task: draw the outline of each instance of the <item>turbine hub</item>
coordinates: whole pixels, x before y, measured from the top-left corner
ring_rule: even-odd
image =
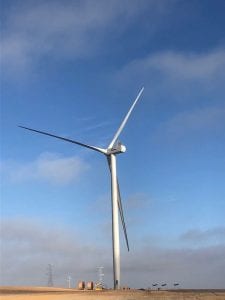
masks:
[[[126,152],[126,147],[119,142],[111,148],[109,149],[107,149],[107,154],[118,154]]]

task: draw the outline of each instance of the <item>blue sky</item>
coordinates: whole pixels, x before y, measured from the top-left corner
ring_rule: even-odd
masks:
[[[72,276],[74,283],[80,278],[97,280],[96,266],[105,265],[105,282],[111,285],[112,275],[110,189],[110,179],[105,158],[98,154],[75,145],[19,129],[18,124],[42,130],[97,146],[107,146],[141,87],[145,87],[144,93],[120,137],[127,148],[127,152],[118,156],[118,171],[131,250],[127,253],[121,232],[121,249],[122,283],[132,286],[150,286],[154,281],[172,283],[180,280],[182,287],[211,288],[220,288],[224,287],[225,196],[224,180],[225,152],[225,76],[224,1],[115,1],[14,1],[1,1],[2,32],[1,37],[1,175],[2,256],[3,262],[1,284],[22,284],[45,285],[47,281],[45,271],[48,263],[54,264],[54,279],[56,285],[65,285],[67,273]],[[11,263],[15,266],[12,272]]]

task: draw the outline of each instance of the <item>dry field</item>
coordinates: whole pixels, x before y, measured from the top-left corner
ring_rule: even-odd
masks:
[[[143,300],[185,300],[200,300],[202,299],[207,300],[211,300],[215,299],[220,300],[225,300],[225,290],[201,290],[197,291],[193,290],[161,291],[141,291],[137,290],[121,291],[106,290],[102,291],[80,291],[73,289],[54,288],[36,287],[0,287],[0,299],[3,300],[86,300],[84,299],[91,300]]]

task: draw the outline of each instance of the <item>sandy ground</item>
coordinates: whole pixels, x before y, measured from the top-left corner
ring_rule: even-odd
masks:
[[[98,291],[80,291],[73,289],[52,288],[36,287],[0,287],[0,299],[3,300],[86,300],[84,299],[91,300],[143,300],[149,300],[200,300],[202,299],[207,300],[211,300],[215,299],[220,300],[225,300],[225,291],[218,290],[200,291],[192,291],[194,290],[184,291],[179,290],[175,291],[140,291],[136,290],[124,291],[114,291],[110,290]]]

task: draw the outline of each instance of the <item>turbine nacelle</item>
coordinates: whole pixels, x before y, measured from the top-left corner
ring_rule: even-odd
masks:
[[[119,142],[111,148],[109,148],[107,149],[107,153],[108,155],[113,154],[118,154],[126,152],[126,147],[121,143]]]

